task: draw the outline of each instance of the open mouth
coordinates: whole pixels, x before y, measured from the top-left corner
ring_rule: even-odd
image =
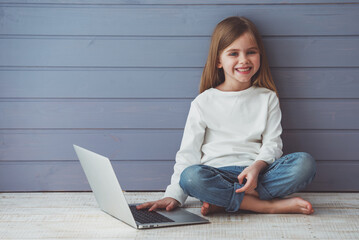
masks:
[[[252,68],[253,67],[250,67],[246,68],[236,68],[236,72],[237,71],[240,73],[249,73]]]

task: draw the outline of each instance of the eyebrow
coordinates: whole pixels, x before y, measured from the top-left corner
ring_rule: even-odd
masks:
[[[258,47],[254,46],[252,47],[251,47],[245,50],[259,50]],[[239,51],[241,50],[239,49],[230,49],[225,52]]]

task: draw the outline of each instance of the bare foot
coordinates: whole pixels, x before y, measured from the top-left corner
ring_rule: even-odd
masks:
[[[203,202],[203,204],[201,210],[201,214],[205,216],[206,215],[213,213],[224,211],[224,207],[220,207],[212,204],[206,203],[208,202]]]
[[[270,201],[271,205],[270,210],[269,208],[269,213],[276,213],[274,214],[281,213],[294,213],[307,214],[307,215],[311,214],[315,211],[312,207],[311,203],[299,197],[292,197],[294,198],[280,199],[274,199]]]

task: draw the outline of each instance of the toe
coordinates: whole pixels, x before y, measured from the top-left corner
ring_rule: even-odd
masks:
[[[205,202],[204,202],[201,209],[201,214],[204,215],[208,214],[209,206],[209,204]]]

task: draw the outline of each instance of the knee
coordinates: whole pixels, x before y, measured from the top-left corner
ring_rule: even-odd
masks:
[[[183,170],[180,177],[180,181],[179,183],[182,189],[186,192],[187,189],[192,189],[194,186],[195,185],[199,183],[199,181],[201,174],[202,168],[201,166],[203,165],[192,165]]]
[[[314,158],[309,154],[305,152],[297,152],[299,153],[295,153],[296,157],[296,168],[295,166],[297,178],[302,180],[303,181],[307,182],[311,182],[315,176],[316,172],[316,163]]]

